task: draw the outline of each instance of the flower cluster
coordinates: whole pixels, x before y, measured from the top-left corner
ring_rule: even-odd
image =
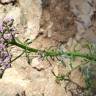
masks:
[[[11,67],[10,61],[11,63],[11,57],[12,57],[10,53],[8,51],[8,42],[11,42],[13,39],[14,41],[15,31],[13,24],[13,20],[14,22],[13,18],[5,18],[4,20],[0,22],[0,73],[1,75],[3,71],[4,72],[5,69]]]

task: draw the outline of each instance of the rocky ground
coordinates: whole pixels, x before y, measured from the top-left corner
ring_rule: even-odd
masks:
[[[95,15],[96,7],[96,1],[94,0],[77,0],[64,0],[0,0],[0,18],[1,20],[6,17],[11,16],[14,18],[14,26],[16,26],[19,39],[23,41],[27,40],[25,39],[31,39],[29,40],[33,42],[30,45],[30,47],[42,49],[49,49],[50,47],[53,49],[58,49],[67,51],[80,50],[84,53],[86,49],[82,47],[86,41],[87,40],[91,42],[96,43],[96,29],[95,31],[96,25],[95,26],[96,20],[96,13]],[[77,69],[72,72],[70,77],[71,79],[74,83],[71,82],[68,86],[66,90],[64,89],[65,85],[67,82],[66,81],[56,82],[56,78],[54,75],[54,73],[57,77],[59,75],[66,74],[69,70],[70,72],[70,59],[66,58],[67,59],[61,58],[62,59],[63,59],[66,66],[59,64],[60,62],[56,60],[54,62],[49,58],[50,62],[49,64],[48,60],[43,60],[38,57],[32,58],[32,61],[29,65],[28,63],[25,55],[19,58],[19,59],[12,63],[12,68],[7,69],[4,73],[2,78],[0,80],[0,96],[85,96],[80,88],[85,86],[84,80],[82,75],[80,71]],[[22,52],[20,48],[15,47],[11,47],[11,52],[13,56],[13,58],[15,57]],[[76,65],[81,64],[81,60],[77,59],[73,62],[73,66],[78,66]],[[78,89],[80,91],[75,91]]]

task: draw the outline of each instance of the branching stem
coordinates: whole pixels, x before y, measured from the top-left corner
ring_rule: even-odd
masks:
[[[54,51],[50,50],[49,51],[43,50],[41,50],[33,48],[31,48],[22,43],[16,42],[18,41],[14,41],[12,42],[8,42],[11,44],[17,46],[21,48],[29,51],[30,52],[35,52],[33,53],[42,52],[43,53],[45,57],[51,57],[64,56],[62,55],[67,56],[71,57],[71,56],[75,57],[79,57],[87,59],[87,60],[96,61],[96,57],[91,55],[90,57],[90,54],[85,53],[84,55],[84,53],[76,52],[72,51],[74,52],[68,52],[60,51],[56,51],[52,50]]]

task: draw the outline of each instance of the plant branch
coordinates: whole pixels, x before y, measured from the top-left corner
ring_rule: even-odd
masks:
[[[33,53],[42,52],[44,55],[44,57],[53,57],[62,56],[66,56],[73,57],[71,56],[75,57],[79,57],[87,59],[92,61],[96,61],[96,57],[86,53],[84,54],[85,53],[75,52],[77,51],[73,52],[75,51],[71,52],[58,51],[54,51],[50,50],[49,51],[36,49],[35,48],[31,48],[22,43],[20,43],[15,40],[16,41],[8,42],[11,44],[17,46],[21,48],[29,51],[30,52],[35,52]]]

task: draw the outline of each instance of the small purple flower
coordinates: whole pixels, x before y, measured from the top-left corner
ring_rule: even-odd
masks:
[[[9,41],[12,40],[12,36],[9,32],[8,34],[5,34],[3,35],[4,39]]]
[[[0,32],[3,32],[3,24],[1,20],[0,25]]]
[[[5,16],[4,21],[9,21],[14,20],[12,16],[8,16],[10,17],[6,17]]]
[[[0,51],[2,51],[5,47],[5,45],[4,44],[0,44]]]
[[[0,59],[0,66],[2,63],[2,59]]]
[[[14,19],[10,16],[11,17],[7,17],[1,22],[0,23],[0,32],[3,32],[1,33],[0,34],[0,70],[1,74],[0,72],[0,75],[4,73],[1,73],[4,72],[6,69],[7,68],[11,67],[11,63],[10,65],[12,56],[8,50],[8,43],[5,41],[12,41],[13,39],[14,37],[15,39],[15,29],[13,25],[13,23]],[[1,68],[2,70],[4,71],[1,71]]]
[[[5,51],[1,54],[3,54],[3,58],[1,59],[5,60],[7,58],[5,57],[10,57],[9,53]]]
[[[13,23],[14,20],[12,16],[8,17],[5,17],[3,22],[6,24],[8,24],[6,25],[10,27],[14,24]]]
[[[10,61],[10,56],[9,56],[5,58],[3,62],[5,63],[9,63]]]
[[[4,39],[0,37],[0,44],[3,44],[4,43]]]
[[[6,64],[5,65],[5,69],[10,68],[12,66],[10,65],[12,64],[8,63]]]

